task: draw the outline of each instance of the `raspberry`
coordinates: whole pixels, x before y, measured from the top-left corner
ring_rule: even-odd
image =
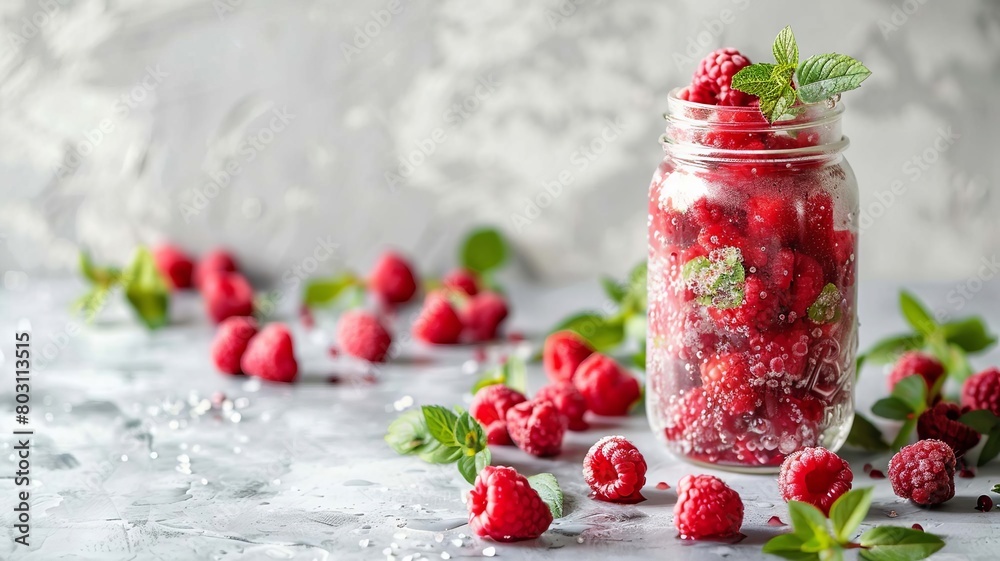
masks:
[[[475,296],[479,290],[479,283],[477,275],[473,272],[464,268],[458,268],[447,274],[442,280],[444,287],[462,292],[469,296]]]
[[[678,496],[674,511],[674,524],[683,539],[727,538],[738,534],[742,525],[744,506],[739,494],[715,476],[704,475],[687,475],[680,480],[677,489]]]
[[[714,100],[706,103],[732,106],[746,106],[755,98],[744,93],[730,88],[733,75],[743,68],[751,64],[750,60],[733,48],[723,48],[710,53],[700,62],[689,87],[689,101],[707,102],[702,100],[710,97]]]
[[[461,320],[466,334],[471,341],[476,342],[490,341],[496,338],[500,326],[509,313],[505,300],[494,292],[482,292],[470,299],[462,311]]]
[[[157,268],[174,289],[187,289],[192,287],[192,279],[194,264],[192,260],[176,246],[166,244],[153,248],[153,257]]]
[[[551,401],[566,418],[568,423],[568,430],[575,431],[582,431],[589,429],[589,424],[583,419],[587,409],[587,405],[583,396],[570,381],[550,384],[540,389],[534,398]]]
[[[198,262],[193,271],[193,285],[201,291],[203,288],[203,284],[209,277],[221,272],[236,272],[238,269],[234,260],[230,253],[222,249],[216,249],[203,256]]]
[[[515,405],[506,411],[507,427],[511,438],[516,445],[526,452],[534,456],[545,457],[558,455],[561,451],[563,437],[566,430],[567,420],[551,401],[535,399]]]
[[[241,360],[241,367],[246,374],[270,381],[292,383],[297,378],[298,368],[294,353],[292,338],[286,325],[282,323],[274,323],[267,326],[250,340]]]
[[[780,386],[789,386],[803,379],[809,346],[809,329],[799,322],[783,331],[775,332],[763,332],[752,337],[749,343],[750,351],[750,370],[754,377],[761,380],[777,380]]]
[[[374,266],[370,274],[368,284],[375,294],[379,296],[383,302],[390,304],[402,304],[411,300],[416,292],[417,288],[417,281],[410,265],[403,257],[392,251],[384,252]]]
[[[981,409],[989,410],[995,415],[1000,416],[1000,369],[993,367],[968,378],[964,383],[962,393],[962,404],[974,410]]]
[[[463,327],[461,319],[455,311],[447,297],[440,293],[432,293],[426,297],[422,310],[412,326],[412,334],[419,340],[432,344],[458,344]]]
[[[673,441],[681,440],[687,442],[693,441],[695,439],[685,437],[704,417],[709,406],[706,394],[702,388],[698,387],[689,390],[674,404],[669,407],[666,422],[665,434],[668,440]]]
[[[575,373],[579,365],[594,352],[588,343],[573,331],[559,331],[548,336],[545,341],[543,351],[543,361],[546,373],[553,382],[572,382]]]
[[[509,542],[537,538],[547,530],[552,521],[552,513],[537,492],[531,487],[526,478],[518,473],[514,468],[501,466],[487,466],[478,474],[473,489],[467,494],[467,503],[469,510],[469,525],[477,536],[490,538],[497,541]]]
[[[371,362],[383,362],[392,343],[392,336],[374,315],[360,310],[347,311],[340,319],[337,328],[337,339],[341,349],[347,354]]]
[[[241,374],[240,362],[249,341],[258,331],[258,323],[251,317],[235,316],[225,319],[219,326],[211,347],[211,355],[214,363],[219,371],[230,374]]]
[[[612,359],[600,353],[595,352],[580,364],[573,378],[573,383],[586,400],[588,409],[597,415],[610,416],[623,416],[628,414],[628,409],[640,398],[640,387],[638,381]]]
[[[831,505],[852,487],[853,474],[848,463],[833,452],[821,447],[813,447],[800,450],[787,457],[782,464],[778,480],[779,491],[786,502],[793,500],[811,504],[828,516]]]
[[[512,444],[507,428],[506,415],[508,410],[515,405],[525,402],[527,398],[519,392],[501,384],[494,384],[480,389],[474,396],[469,409],[470,415],[482,424],[486,430],[488,443],[496,445],[508,445]]]
[[[747,201],[747,232],[756,239],[768,243],[772,243],[776,237],[779,244],[787,244],[796,237],[798,220],[795,207],[787,197],[754,196]]]
[[[719,406],[732,415],[742,415],[755,410],[761,399],[759,387],[755,385],[747,363],[738,354],[722,354],[710,358],[701,365],[701,376],[702,384],[706,394],[715,406]]]
[[[232,316],[247,316],[253,314],[253,289],[241,274],[233,272],[219,272],[208,276],[200,287],[204,298],[208,314],[217,324]]]
[[[956,457],[950,446],[944,442],[932,439],[919,441],[903,448],[893,456],[889,463],[888,476],[895,494],[901,498],[908,499],[921,506],[930,506],[940,504],[952,498],[955,492],[954,479],[956,464]]]
[[[980,435],[970,427],[958,421],[961,416],[971,409],[947,402],[939,402],[931,408],[924,411],[917,420],[917,431],[920,439],[934,439],[943,441],[951,447],[957,457],[961,457],[967,451],[977,445],[980,439]]]
[[[916,374],[920,375],[924,380],[929,390],[934,387],[939,378],[944,374],[944,365],[931,355],[916,351],[911,351],[903,354],[896,362],[889,374],[887,379],[890,392],[903,378]]]
[[[647,465],[642,455],[634,445],[622,436],[608,436],[603,438],[590,448],[583,462],[583,477],[594,493],[594,497],[600,500],[629,504],[639,502],[646,499],[641,495],[641,490],[646,480]]]
[[[710,316],[718,326],[729,331],[747,335],[751,335],[761,329],[765,329],[777,321],[781,304],[779,297],[773,290],[769,290],[758,275],[750,275],[746,277],[744,288],[744,299],[739,306],[723,309],[712,307],[708,310]]]
[[[805,220],[805,230],[802,237],[803,245],[806,252],[818,261],[825,262],[830,259],[834,233],[833,218],[834,207],[832,197],[827,192],[817,192],[807,198],[803,213]]]
[[[716,104],[716,100],[714,94],[706,89],[702,88],[696,88],[692,86],[686,86],[678,92],[678,98],[684,100],[699,103],[712,105]]]
[[[794,314],[794,318],[789,314],[789,321],[805,317],[808,309],[816,300],[824,287],[824,274],[822,268],[816,260],[806,254],[796,253],[795,256],[793,277],[790,289],[790,314]]]

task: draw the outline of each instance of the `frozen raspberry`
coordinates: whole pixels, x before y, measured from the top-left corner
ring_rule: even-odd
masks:
[[[235,316],[226,319],[220,324],[216,332],[211,348],[212,359],[217,368],[222,372],[230,374],[241,374],[240,362],[249,341],[258,331],[258,324],[252,317],[240,316]]]
[[[779,491],[786,502],[793,500],[811,504],[828,516],[831,505],[852,487],[853,474],[848,463],[833,452],[821,447],[803,448],[787,457],[782,464],[778,482]]]
[[[799,322],[782,331],[773,331],[763,332],[753,336],[749,342],[750,352],[750,371],[757,380],[776,380],[779,385],[786,387],[803,379],[809,347],[809,329]]]
[[[482,424],[486,430],[488,443],[496,445],[508,445],[512,444],[507,428],[506,415],[508,410],[515,405],[525,402],[527,398],[519,392],[501,384],[495,384],[481,388],[475,395],[469,409],[470,415]]]
[[[473,272],[464,268],[458,268],[448,273],[442,280],[444,287],[462,292],[469,296],[475,296],[479,291],[479,283],[477,275]]]
[[[586,400],[571,382],[550,383],[544,387],[536,394],[535,399],[550,400],[567,419],[569,431],[581,431],[589,429],[589,424],[583,419],[587,409]]]
[[[1000,416],[1000,369],[993,367],[967,378],[962,389],[962,404],[974,410],[983,409],[991,411],[995,415]]]
[[[704,104],[715,105],[716,103],[715,95],[706,89],[688,86],[681,89],[678,93],[678,98],[687,101]]]
[[[701,386],[687,390],[679,399],[671,398],[672,403],[667,409],[667,414],[665,434],[668,440],[673,441],[681,440],[686,441],[693,440],[684,436],[690,432],[690,429],[706,417],[705,413],[709,408],[707,396]]]
[[[794,314],[794,318],[789,314],[790,322],[807,316],[807,310],[816,301],[824,286],[824,274],[822,268],[816,260],[805,254],[797,253],[795,257],[793,278],[790,290],[790,314]]]
[[[253,315],[253,289],[241,274],[232,272],[222,272],[209,275],[200,286],[208,314],[214,322],[219,323],[230,317]]]
[[[733,106],[746,106],[755,98],[736,90],[731,90],[732,77],[741,69],[751,64],[750,60],[733,48],[723,48],[710,53],[700,62],[689,87],[689,99],[695,97],[699,100],[711,95],[714,99],[714,104]]]
[[[911,375],[920,375],[924,380],[929,390],[934,387],[939,378],[944,374],[944,367],[940,361],[928,354],[916,351],[911,351],[903,354],[895,363],[887,379],[890,392],[900,380]]]
[[[250,340],[241,360],[241,366],[244,373],[270,381],[290,383],[296,380],[298,372],[298,368],[294,353],[292,338],[286,325],[282,323],[273,323],[268,325]]]
[[[776,237],[779,244],[787,244],[796,237],[798,229],[798,220],[795,207],[787,197],[761,195],[750,198],[747,202],[747,230],[752,237],[770,244]]]
[[[194,263],[185,253],[175,246],[164,244],[153,249],[152,253],[157,269],[165,277],[172,288],[178,290],[191,288]]]
[[[839,274],[838,286],[848,287],[853,286],[855,279],[855,254],[856,248],[855,235],[848,230],[835,230],[833,233],[833,251],[835,262],[835,266]]]
[[[646,499],[641,495],[641,490],[646,480],[647,465],[643,456],[635,446],[622,436],[607,436],[598,441],[588,452],[583,462],[583,477],[594,493],[594,497],[600,500],[622,503],[636,503]]]
[[[834,207],[832,198],[827,192],[817,192],[807,197],[803,212],[805,227],[802,239],[803,246],[806,252],[819,262],[832,264],[831,255],[834,228],[833,221]]]
[[[579,365],[594,352],[588,343],[573,331],[559,331],[548,336],[545,341],[543,351],[543,361],[546,373],[551,380],[555,382],[573,381],[574,375]]]
[[[921,506],[930,506],[940,504],[952,498],[955,492],[954,479],[956,464],[956,457],[951,447],[943,441],[930,439],[919,441],[903,448],[890,459],[888,474],[895,494],[901,498],[908,499]]]
[[[193,285],[201,291],[203,288],[203,284],[209,276],[212,276],[217,273],[234,272],[238,270],[235,260],[228,251],[221,249],[215,249],[202,257],[198,262],[193,272]]]
[[[747,275],[744,284],[744,297],[740,305],[730,308],[720,308],[712,307],[708,309],[709,315],[721,329],[745,335],[754,335],[758,330],[766,329],[778,321],[781,305],[780,295],[768,288],[758,275]]]
[[[727,219],[726,208],[717,202],[711,200],[707,197],[701,197],[694,202],[689,208],[688,212],[692,215],[697,225],[702,226],[721,223]]]
[[[514,468],[501,466],[487,466],[478,474],[473,489],[467,494],[467,503],[469,510],[469,525],[477,536],[490,538],[497,541],[510,542],[537,538],[547,530],[552,521],[552,514],[537,492],[531,487],[526,478],[518,473]]]
[[[459,342],[463,327],[461,319],[455,311],[447,297],[440,293],[432,293],[426,297],[422,310],[412,326],[412,334],[419,340],[433,344],[455,344]]]
[[[416,292],[417,288],[417,281],[410,265],[403,257],[396,253],[387,250],[378,260],[372,270],[369,279],[369,287],[385,302],[389,304],[401,304],[410,301]]]
[[[483,342],[495,339],[501,324],[506,318],[508,314],[508,308],[504,298],[493,292],[481,292],[469,300],[461,312],[461,319],[464,329],[464,333],[471,342]]]
[[[600,353],[595,352],[580,364],[573,378],[573,383],[586,400],[588,409],[597,415],[610,416],[623,416],[628,414],[629,408],[640,398],[640,386],[637,380],[612,359]]]
[[[542,457],[555,456],[561,452],[563,437],[566,431],[567,420],[551,401],[535,399],[515,405],[507,410],[506,417],[508,431],[512,440],[519,448],[532,455]]]
[[[920,439],[934,439],[943,441],[951,447],[957,457],[961,457],[970,449],[977,445],[980,439],[980,435],[970,427],[958,421],[960,417],[971,409],[952,403],[940,402],[922,413],[918,419],[917,430]]]
[[[701,376],[702,384],[707,396],[715,406],[721,407],[730,414],[741,415],[754,411],[761,400],[760,386],[755,384],[748,365],[740,355],[734,354],[721,354],[708,359],[701,365]]]
[[[715,476],[704,475],[687,475],[680,480],[677,489],[678,496],[674,511],[674,524],[683,539],[727,538],[738,534],[742,525],[744,506],[739,494]]]
[[[337,328],[337,338],[341,350],[347,354],[371,362],[383,362],[392,343],[392,338],[389,332],[374,315],[360,310],[347,311],[340,319]]]

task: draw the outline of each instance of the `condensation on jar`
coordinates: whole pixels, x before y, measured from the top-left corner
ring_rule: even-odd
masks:
[[[665,156],[654,175],[649,192],[647,407],[651,426],[674,453],[691,461],[730,469],[775,471],[787,455],[809,445],[837,450],[847,438],[853,415],[853,388],[857,342],[856,293],[858,192],[855,176],[842,154],[849,142],[841,131],[842,106],[833,103],[805,107],[795,117],[769,125],[756,108],[710,106],[681,100],[670,94],[666,133],[662,138]]]

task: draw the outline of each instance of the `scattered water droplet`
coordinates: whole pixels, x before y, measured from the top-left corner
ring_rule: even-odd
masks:
[[[496,551],[495,547],[491,546],[490,546],[483,549],[483,556],[487,557],[491,557],[495,556],[496,552]]]
[[[656,489],[661,490],[665,490],[670,489],[670,486],[665,482],[660,482],[655,485]]]
[[[121,457],[121,461],[123,462],[127,462],[128,460],[128,456],[124,454]]]
[[[898,513],[894,510],[890,510],[887,514],[888,517],[890,518],[894,518],[898,517]]]
[[[368,538],[364,538],[366,539],[361,539],[359,542],[359,546],[362,548],[366,548],[368,547],[370,543],[370,539]]]

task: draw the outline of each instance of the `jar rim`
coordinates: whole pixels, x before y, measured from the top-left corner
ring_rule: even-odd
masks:
[[[673,119],[698,123],[710,123],[714,126],[734,125],[743,130],[749,129],[749,125],[760,125],[755,128],[765,131],[771,131],[788,127],[806,124],[813,126],[839,118],[844,111],[844,105],[835,101],[832,106],[821,103],[810,104],[805,106],[797,113],[789,118],[785,118],[770,124],[751,121],[737,121],[728,123],[716,120],[693,118],[689,115],[701,113],[708,117],[727,113],[733,115],[753,117],[760,112],[756,106],[729,106],[711,105],[685,100],[678,97],[679,92],[684,88],[678,87],[669,92],[667,101],[668,111],[663,114],[665,119]]]

